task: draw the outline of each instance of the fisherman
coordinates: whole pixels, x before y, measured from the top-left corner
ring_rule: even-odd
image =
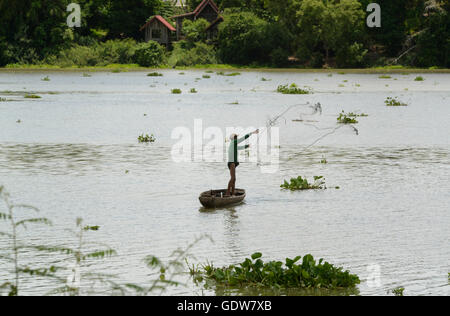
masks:
[[[238,158],[238,150],[248,149],[251,145],[239,146],[237,145],[241,143],[250,137],[251,135],[259,133],[259,129],[243,137],[238,139],[238,135],[234,134],[230,135],[230,141],[231,141],[228,152],[228,166],[230,173],[231,178],[229,182],[227,191],[224,197],[234,196],[235,194],[236,173],[236,169],[239,165]]]

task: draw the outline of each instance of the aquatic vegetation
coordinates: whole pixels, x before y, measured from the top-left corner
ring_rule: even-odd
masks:
[[[201,281],[203,277],[207,280],[212,280],[218,285],[233,287],[239,287],[243,286],[258,287],[295,288],[301,289],[306,288],[321,288],[326,289],[349,288],[355,287],[360,281],[359,277],[340,267],[338,268],[327,262],[321,259],[317,262],[312,255],[298,256],[292,259],[287,258],[284,263],[280,261],[273,261],[265,262],[261,259],[262,253],[255,253],[249,258],[245,259],[242,263],[235,265],[231,265],[227,267],[217,268],[210,264],[203,266],[202,270],[190,269],[192,276]]]
[[[242,74],[238,72],[228,73],[228,74],[224,72],[220,71],[220,72],[215,73],[220,76],[227,76],[229,77],[238,76]]]
[[[323,176],[314,176],[314,181],[313,183],[309,183],[306,177],[304,178],[303,179],[300,175],[299,177],[290,179],[290,183],[285,180],[283,184],[280,187],[286,190],[296,191],[301,190],[313,190],[326,189],[324,178]]]
[[[343,110],[338,117],[337,119],[338,123],[345,124],[356,124],[359,122],[355,119],[356,115],[357,114],[352,113],[346,114]]]
[[[143,134],[138,137],[138,142],[141,143],[152,143],[156,141],[156,139],[152,133],[150,136],[147,134],[144,136],[144,134]]]
[[[347,83],[349,81],[347,80],[343,80],[344,83]]]
[[[172,94],[182,94],[182,90],[177,88],[173,89],[171,91]]]
[[[93,76],[87,73],[83,73],[83,77],[91,77]]]
[[[115,73],[121,73],[121,69],[115,68],[117,69],[114,69],[110,72]]]
[[[28,94],[24,96],[24,98],[31,99],[40,99],[41,97],[41,96],[33,94]]]
[[[299,88],[295,83],[294,83],[289,86],[287,85],[282,85],[278,86],[277,91],[278,92],[284,94],[309,94],[313,93],[309,90]]]
[[[413,80],[416,81],[424,81],[425,80],[422,76],[418,76]]]
[[[180,72],[179,75],[185,75],[185,73],[184,72]]]
[[[339,84],[338,87],[345,87],[345,85],[343,84]]]
[[[397,288],[391,290],[391,293],[395,296],[404,296],[404,292],[405,288],[401,287],[397,287]]]
[[[263,77],[262,79],[261,77],[261,81],[266,82],[271,81],[271,79],[268,79]]]
[[[381,79],[391,79],[392,77],[388,75],[382,75],[378,77]]]
[[[147,76],[150,77],[162,77],[163,75],[163,74],[156,72],[151,72],[153,73],[148,73]]]
[[[211,70],[207,70],[209,71],[205,71],[205,73],[211,74],[215,72]]]
[[[409,105],[399,100],[398,99],[397,97],[393,98],[391,97],[387,97],[387,99],[385,101],[386,106],[407,106]]]
[[[190,93],[197,93],[198,91],[194,88],[193,87],[190,91]]]
[[[322,164],[327,164],[328,162],[326,158],[324,157],[323,157],[320,162]]]
[[[5,98],[1,98],[0,96],[0,102],[5,102],[8,100]]]
[[[41,79],[43,81],[50,81],[50,80],[49,76],[47,76]]]
[[[210,79],[212,77],[209,75],[203,75],[202,78],[206,79]]]

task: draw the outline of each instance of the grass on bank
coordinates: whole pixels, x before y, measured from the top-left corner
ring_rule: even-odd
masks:
[[[394,66],[352,69],[324,69],[299,67],[281,68],[258,66],[250,66],[231,64],[201,64],[190,66],[178,66],[174,69],[181,70],[214,70],[218,71],[223,70],[261,70],[279,72],[277,71],[308,73],[324,73],[328,75],[333,75],[330,73],[363,74],[381,74],[379,75],[396,74],[425,73],[450,73],[450,69],[446,68],[411,68],[400,66]],[[76,66],[64,67],[56,65],[44,64],[36,64],[32,65],[24,64],[8,64],[6,67],[0,68],[0,72],[37,70],[44,71],[50,70],[53,71],[110,71],[115,69],[119,69],[124,72],[129,71],[143,71],[165,69],[171,69],[173,68],[166,64],[156,67],[142,67],[137,64],[111,64],[104,66],[92,66],[82,67]]]

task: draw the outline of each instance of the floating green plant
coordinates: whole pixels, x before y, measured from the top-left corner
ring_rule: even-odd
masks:
[[[338,87],[345,87],[345,85],[343,84],[339,84]]]
[[[391,79],[392,77],[388,75],[382,75],[378,77],[381,79]]]
[[[261,253],[255,253],[249,258],[245,259],[242,263],[221,268],[217,268],[210,264],[204,265],[201,271],[191,269],[191,275],[198,280],[203,280],[202,275],[207,280],[211,280],[222,286],[239,287],[245,286],[256,287],[298,288],[321,288],[326,289],[349,288],[355,287],[360,281],[359,277],[340,267],[338,268],[327,262],[322,259],[316,262],[313,256],[309,254],[303,257],[299,256],[292,259],[287,258],[285,262],[277,261],[263,262]]]
[[[179,75],[185,75],[185,73],[184,72],[180,72]]]
[[[324,157],[323,157],[320,162],[322,164],[327,164],[328,162],[326,158]]]
[[[202,78],[206,79],[210,79],[212,77],[209,75],[203,75]]]
[[[409,105],[399,100],[398,99],[397,97],[393,98],[391,97],[387,97],[387,99],[385,101],[386,106],[407,106]]]
[[[5,102],[8,100],[5,98],[0,98],[0,102]]]
[[[343,111],[342,111],[338,117],[337,119],[338,123],[345,124],[356,124],[359,122],[355,119],[356,115],[357,114],[352,113],[348,113],[348,114]]]
[[[24,98],[31,99],[40,99],[41,97],[41,96],[33,94],[28,94],[24,96]]]
[[[282,85],[278,86],[277,91],[278,92],[284,94],[310,94],[312,93],[311,90],[303,89],[300,88],[294,83],[289,86],[287,85]]]
[[[190,93],[197,93],[198,91],[194,88],[193,87],[190,91]]]
[[[205,72],[205,73],[210,74],[214,73],[214,71],[210,70],[206,71]]]
[[[177,88],[173,89],[171,91],[172,94],[182,94],[182,90]]]
[[[262,79],[261,77],[261,81],[266,82],[271,81],[271,79],[268,79],[263,77]]]
[[[418,76],[413,80],[416,81],[424,81],[425,80],[422,76]]]
[[[91,77],[93,76],[87,73],[83,73],[83,77]]]
[[[229,74],[222,72],[218,72],[215,74],[222,76],[227,76],[229,77],[238,76],[242,74],[238,72],[228,73]]]
[[[148,73],[147,76],[150,77],[162,77],[163,75],[163,74],[156,72],[151,72],[153,73]]]
[[[285,180],[283,184],[280,187],[284,189],[293,191],[304,190],[313,190],[326,189],[324,178],[323,176],[314,176],[314,181],[313,183],[309,183],[306,177],[304,179],[300,176],[296,178],[291,178],[289,183]]]
[[[145,135],[143,134],[138,137],[139,144],[140,143],[152,143],[156,141],[156,139],[152,133],[150,136],[147,134]]]
[[[49,76],[47,76],[41,79],[43,81],[50,81],[50,80]]]
[[[405,288],[401,287],[397,287],[397,288],[391,290],[392,294],[395,296],[404,296],[404,292]]]

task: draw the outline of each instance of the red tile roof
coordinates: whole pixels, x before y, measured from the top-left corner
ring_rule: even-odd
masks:
[[[147,23],[140,28],[140,32],[141,31],[144,29],[151,23],[156,19],[160,22],[167,28],[171,31],[176,31],[176,29],[166,20],[161,16],[159,15],[155,15],[157,16],[152,17]]]
[[[213,0],[203,0],[197,7],[193,12],[183,14],[174,16],[172,18],[184,17],[192,15],[198,16],[209,3],[215,12],[219,13],[219,9]]]

